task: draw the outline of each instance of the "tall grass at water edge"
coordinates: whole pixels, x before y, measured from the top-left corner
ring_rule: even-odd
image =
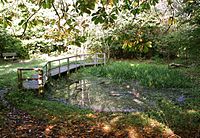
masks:
[[[164,88],[183,88],[192,87],[192,82],[191,78],[188,77],[178,70],[170,69],[168,69],[167,65],[148,64],[146,63],[137,63],[125,61],[121,62],[116,62],[108,64],[104,66],[93,67],[81,70],[81,72],[82,72],[88,75],[93,75],[99,77],[105,77],[110,79],[117,83],[121,83],[126,81],[135,80],[139,81],[141,85],[148,87],[152,87],[159,88],[163,87]]]

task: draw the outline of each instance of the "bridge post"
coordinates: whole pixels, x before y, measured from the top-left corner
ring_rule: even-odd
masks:
[[[94,60],[96,66],[97,64],[97,53],[95,53],[95,59]]]
[[[104,66],[106,63],[106,55],[107,54],[103,53],[104,62]]]
[[[47,73],[48,75],[46,76],[51,77],[51,71],[50,73],[51,69],[51,61],[49,61],[48,64],[49,68]]]
[[[61,64],[59,59],[59,78],[61,75]]]
[[[85,58],[85,54],[83,54],[83,67],[85,67],[85,62],[86,64]]]
[[[22,79],[22,70],[20,69],[17,70],[18,78],[18,88],[21,89],[23,85],[22,82],[23,84]]]
[[[45,69],[46,69],[46,76],[48,77],[48,65],[47,64],[45,65]],[[46,79],[46,78],[45,78]],[[46,80],[45,80],[46,81]]]
[[[43,85],[44,87],[43,80],[43,70],[40,68],[38,68],[38,90],[39,94],[43,93],[43,87],[44,89]]]
[[[69,69],[70,63],[69,62],[69,58],[67,58],[67,68],[68,68],[67,72],[70,73],[70,67]]]

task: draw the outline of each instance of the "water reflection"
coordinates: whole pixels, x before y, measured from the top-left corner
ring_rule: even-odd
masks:
[[[65,87],[57,88],[53,93],[50,98],[54,100],[68,104],[77,105],[84,108],[88,108],[92,109],[96,111],[117,112],[125,112],[142,111],[145,105],[144,100],[140,94],[140,92],[139,87],[138,89],[135,82],[135,84],[131,86],[126,84],[127,85],[119,85],[113,84],[107,80],[98,80],[98,79],[94,81],[87,79],[82,79],[84,80],[77,81],[71,84],[65,85]]]

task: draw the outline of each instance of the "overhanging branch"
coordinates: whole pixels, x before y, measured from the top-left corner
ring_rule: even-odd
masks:
[[[20,37],[24,36],[28,25],[29,20],[41,9],[41,5],[34,13],[30,15],[22,25],[25,25],[23,32],[20,36]]]
[[[55,11],[57,16],[58,16],[58,28],[60,31],[61,26],[60,28],[60,22],[61,18],[54,4],[54,2],[52,2],[52,6],[54,10]]]

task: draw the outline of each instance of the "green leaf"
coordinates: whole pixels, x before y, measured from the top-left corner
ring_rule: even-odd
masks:
[[[45,10],[47,7],[45,2],[43,2],[42,5],[42,6]]]
[[[24,18],[23,20],[22,20],[17,24],[20,26],[25,22]]]
[[[117,19],[117,16],[115,14],[113,14],[111,15],[112,19],[115,19],[113,20]]]
[[[143,51],[145,53],[147,53],[149,50],[147,46],[144,46]]]
[[[150,4],[146,2],[147,3],[142,3],[141,6],[143,10],[149,10],[151,8]]]
[[[91,14],[91,11],[87,9],[84,9],[83,11],[88,14]]]
[[[94,18],[93,16],[91,20],[94,21],[97,19],[97,16],[94,16]]]
[[[150,0],[150,4],[155,6],[159,1],[160,0]]]
[[[134,15],[139,14],[140,13],[140,9],[138,8],[134,9],[130,12]]]

